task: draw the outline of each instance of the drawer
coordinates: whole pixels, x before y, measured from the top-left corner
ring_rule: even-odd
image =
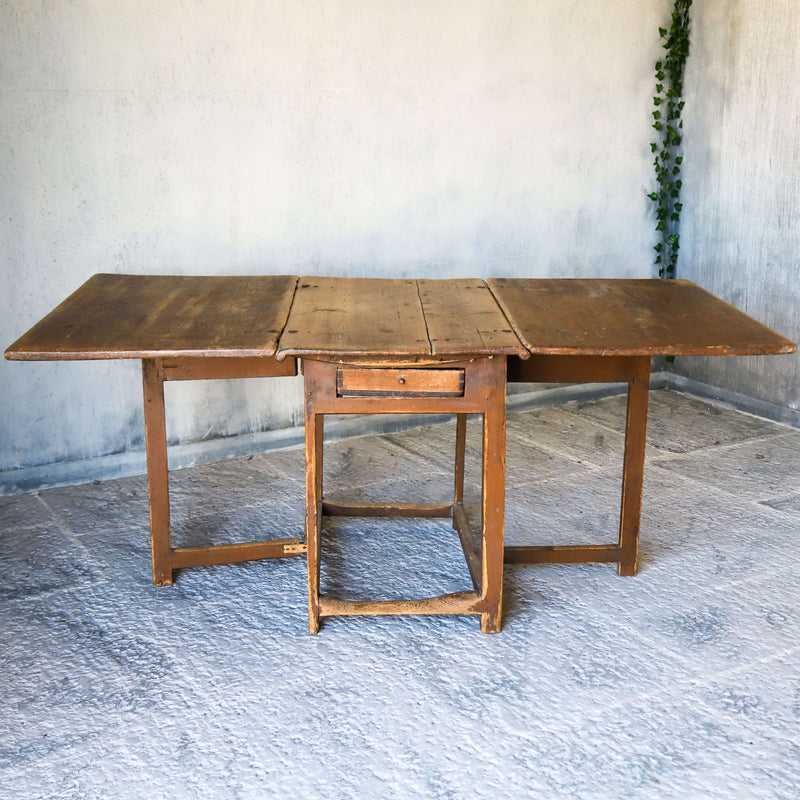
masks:
[[[337,371],[337,397],[459,397],[464,395],[465,369],[424,369],[339,367]]]

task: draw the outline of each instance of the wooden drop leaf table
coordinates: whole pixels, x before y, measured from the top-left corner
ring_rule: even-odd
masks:
[[[142,362],[153,575],[155,585],[171,584],[175,568],[308,554],[309,630],[316,632],[323,616],[350,614],[447,613],[479,615],[483,632],[499,631],[502,623],[502,566],[505,562],[613,562],[621,575],[635,575],[637,564],[651,356],[679,355],[763,355],[795,352],[792,342],[688,281],[579,279],[406,280],[272,276],[155,276],[97,274],[6,350],[11,360],[138,359]],[[171,544],[164,381],[296,375],[296,357],[302,359],[305,391],[306,493],[305,537],[194,548],[174,548]],[[625,382],[628,392],[619,537],[615,544],[504,547],[505,400],[506,382]],[[341,504],[322,496],[324,415],[333,413],[440,413],[457,415],[453,499],[439,504]],[[360,516],[450,517],[462,544],[473,588],[450,595],[404,600],[345,600],[320,593],[319,533],[325,515]],[[483,416],[481,534],[473,534],[463,506],[466,418],[469,413]]]

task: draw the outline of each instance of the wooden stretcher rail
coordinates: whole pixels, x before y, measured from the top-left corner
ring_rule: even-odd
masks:
[[[321,616],[358,615],[384,615],[407,614],[417,615],[436,614],[481,614],[483,610],[480,595],[476,592],[459,592],[428,598],[407,600],[363,601],[346,600],[319,595],[319,611]]]
[[[322,505],[322,513],[326,516],[357,517],[394,517],[417,518],[448,518],[452,516],[452,504],[429,504],[395,503],[378,504],[374,503],[337,503],[323,500]]]
[[[300,543],[297,537],[277,540],[186,548],[174,548],[171,552],[172,569],[208,565],[216,565],[263,559],[291,557],[298,555],[303,551],[298,547]]]
[[[622,549],[615,545],[567,545],[565,546],[505,546],[504,551],[504,562],[509,563],[575,563],[606,562],[619,563],[622,555]]]

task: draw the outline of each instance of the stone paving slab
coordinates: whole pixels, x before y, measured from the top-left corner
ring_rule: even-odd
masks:
[[[659,461],[660,467],[677,473],[699,484],[757,502],[779,501],[796,492],[800,482],[800,436],[797,431],[758,440],[745,441],[726,448],[719,447],[700,453]]]
[[[650,393],[647,438],[648,446],[671,453],[681,453],[785,433],[786,428],[781,425],[670,392],[659,390]],[[624,432],[625,422],[626,396],[620,395],[598,401],[571,403],[564,406],[565,410],[620,432]]]
[[[504,576],[505,628],[499,636],[482,635],[476,617],[328,618],[317,637],[308,636],[305,561],[295,558],[179,570],[174,586],[157,588],[151,583],[145,482],[140,477],[0,499],[0,733],[0,797],[95,800],[295,797],[358,800],[368,797],[609,800],[792,799],[800,782],[800,565],[798,493],[772,494],[769,481],[790,478],[796,432],[668,393],[654,392],[653,437],[646,474],[640,575],[621,579],[613,565],[509,565]],[[540,410],[510,417],[508,536],[615,539],[621,468],[613,453],[621,444],[614,402]],[[352,597],[411,596],[419,591],[469,588],[469,578],[450,521],[329,519],[323,530],[323,583]],[[218,542],[303,529],[303,452],[289,450],[174,472],[174,533],[184,543]],[[441,499],[453,489],[449,454],[455,426],[448,425],[329,444],[330,492],[352,499]],[[724,481],[713,471],[716,452],[735,476]],[[736,470],[756,470],[743,488]],[[477,451],[473,430],[469,453],[473,470]]]

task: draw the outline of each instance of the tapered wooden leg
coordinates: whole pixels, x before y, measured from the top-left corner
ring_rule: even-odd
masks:
[[[153,580],[155,585],[169,585],[173,583],[169,496],[169,486],[163,376],[160,362],[156,359],[143,359],[142,363],[143,375],[144,410],[150,519]]]
[[[618,568],[618,575],[631,576],[637,573],[638,552],[645,456],[649,391],[650,363],[649,356],[637,360],[636,377],[629,381],[628,390],[625,443],[620,521],[619,545],[621,553]]]
[[[313,403],[307,397],[306,402],[305,431],[306,481],[306,514],[305,535],[307,550],[308,589],[309,609],[309,632],[314,635],[319,631],[320,609],[319,586],[320,575],[319,552],[319,541],[322,501],[321,493],[322,481],[323,416],[314,412]]]
[[[465,475],[465,456],[466,440],[467,418],[467,414],[457,414],[456,435],[454,470],[454,503],[463,503]]]
[[[502,627],[502,599],[503,577],[505,468],[506,393],[505,378],[505,358],[496,357],[489,360],[491,377],[487,385],[487,403],[484,415],[483,435],[482,502],[482,572],[481,595],[482,604],[481,629],[484,633],[500,632]]]

